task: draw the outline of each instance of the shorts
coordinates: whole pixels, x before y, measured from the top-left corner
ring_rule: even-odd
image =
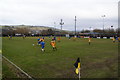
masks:
[[[45,46],[42,46],[42,50],[44,47]]]
[[[55,49],[55,46],[51,46],[54,47]]]
[[[41,44],[41,42],[38,42],[38,44]]]

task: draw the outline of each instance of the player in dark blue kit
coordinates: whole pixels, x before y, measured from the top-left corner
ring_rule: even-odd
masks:
[[[38,45],[40,45],[41,42],[39,37],[37,40],[38,41]]]
[[[56,36],[54,36],[54,40],[56,41]]]
[[[44,51],[45,43],[42,39],[40,45],[41,43],[41,51],[44,52],[45,50]]]

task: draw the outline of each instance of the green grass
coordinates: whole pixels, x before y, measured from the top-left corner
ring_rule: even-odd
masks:
[[[7,78],[18,78],[10,69],[6,63],[5,64],[5,60],[2,65],[2,71],[3,69],[2,78],[6,79]]]
[[[50,45],[50,39],[46,37],[45,40],[46,45],[45,48],[45,53],[41,52],[41,47],[36,45],[37,43],[37,37],[28,37],[25,39],[23,39],[19,37],[13,37],[12,41],[7,39],[9,38],[5,37],[3,39],[3,55],[13,62],[33,77],[40,78],[76,78],[79,76],[74,73],[75,69],[74,65],[73,65],[78,57],[82,58],[81,59],[81,77],[84,78],[112,78],[117,77],[118,65],[117,66],[118,47],[118,43],[112,43],[112,40],[108,39],[92,39],[92,43],[89,47],[88,43],[88,39],[77,39],[76,41],[70,40],[66,39],[68,38],[63,38],[62,37],[61,42],[57,42],[57,45],[56,45],[58,49],[57,51],[52,51],[52,47]],[[34,42],[35,46],[31,46]],[[3,71],[3,73],[7,73],[5,72]]]
[[[1,57],[2,53],[2,37],[0,37],[0,79],[2,79],[2,55]]]

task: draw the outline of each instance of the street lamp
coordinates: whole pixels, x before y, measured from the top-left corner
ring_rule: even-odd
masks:
[[[91,28],[93,27],[89,27],[91,33]]]
[[[75,18],[75,36],[76,34],[76,23],[77,19],[76,21],[76,15]]]
[[[110,27],[113,28],[113,26]]]
[[[90,33],[90,37],[91,35],[91,28],[93,27],[89,27]]]
[[[104,18],[107,16],[105,15],[102,16],[103,20],[103,33],[104,31]]]
[[[54,35],[55,37],[56,26],[56,22],[54,22]]]
[[[54,28],[56,28],[56,22],[54,22]]]
[[[113,26],[110,26],[109,30],[109,34],[111,37],[112,33],[113,29],[112,31]]]

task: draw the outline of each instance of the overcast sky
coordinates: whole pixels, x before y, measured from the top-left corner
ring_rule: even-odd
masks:
[[[60,29],[60,24],[59,26],[60,20],[61,18],[65,24],[63,26],[64,31],[65,30],[74,30],[74,17],[77,16],[77,29],[78,31],[84,29],[89,29],[89,27],[92,27],[92,29],[98,28],[102,29],[103,27],[103,17],[100,16],[105,15],[106,15],[105,20],[105,28],[111,28],[109,27],[113,25],[115,29],[116,28],[118,27],[117,19],[118,21],[118,1],[120,0],[0,0],[0,25],[22,25],[20,24],[29,25],[33,25],[48,26],[53,27],[55,26]],[[54,21],[57,24],[55,25],[54,26]]]

